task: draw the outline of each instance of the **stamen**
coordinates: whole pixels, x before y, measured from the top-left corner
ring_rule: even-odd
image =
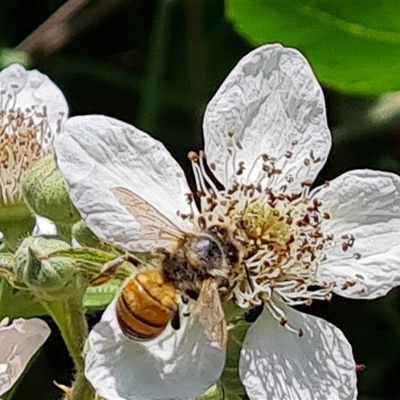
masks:
[[[276,304],[268,299],[264,303],[265,307],[269,310],[274,319],[276,319],[280,324],[282,326],[287,329],[287,330],[300,336],[303,336],[301,328],[295,329],[297,328],[292,327],[287,318],[286,315],[283,310],[279,308]]]
[[[276,189],[271,189],[282,173],[280,167],[283,162],[294,155],[294,151],[289,151],[276,159],[263,153],[258,156],[248,170],[246,182],[238,180],[247,166],[242,162],[236,165],[236,156],[242,149],[242,145],[234,136],[232,131],[227,134],[232,143],[230,160],[235,174],[223,191],[219,191],[211,178],[207,175],[204,163],[205,157],[204,153],[190,153],[197,190],[201,205],[200,215],[196,219],[198,228],[203,230],[212,224],[229,227],[243,254],[243,261],[238,265],[233,265],[230,272],[228,294],[223,298],[232,298],[238,306],[245,308],[264,304],[276,320],[288,330],[302,336],[302,330],[292,327],[279,303],[281,301],[290,306],[309,305],[315,300],[330,300],[334,284],[321,283],[317,279],[317,273],[320,263],[326,260],[327,251],[334,247],[336,251],[352,251],[356,239],[350,235],[344,235],[339,239],[323,231],[324,222],[331,217],[324,209],[324,205],[316,196],[319,191],[315,190],[309,195],[313,182],[309,181],[301,182],[301,192],[295,194],[287,193],[287,185],[281,183]],[[310,156],[304,159],[304,165],[311,169],[312,164],[321,161],[310,151]],[[291,184],[295,178],[294,171],[285,171],[285,180]],[[258,167],[260,169],[257,179],[250,181],[250,176],[256,173]],[[354,252],[353,257],[358,260],[362,255]],[[228,160],[225,166],[225,173],[229,171]],[[356,283],[350,281],[345,283],[349,287]]]
[[[205,179],[210,187],[214,193],[214,195],[218,196],[219,192],[219,191],[206,172],[204,166],[204,162],[205,156],[204,152],[200,151],[200,159],[199,163],[202,175]]]
[[[0,91],[0,204],[8,202],[21,201],[22,197],[19,183],[24,172],[39,159],[43,156],[48,149],[53,136],[47,116],[47,110],[44,106],[41,113],[36,111],[35,105],[22,109],[17,107],[18,103],[19,87],[16,85],[10,85],[8,89],[4,89]],[[64,117],[61,113],[57,124],[60,126]]]
[[[191,151],[188,155],[189,160],[191,161],[193,173],[195,180],[197,190],[197,194],[200,198],[204,193],[204,196],[207,192],[207,188],[205,184],[201,170],[198,165],[200,158],[197,154]]]

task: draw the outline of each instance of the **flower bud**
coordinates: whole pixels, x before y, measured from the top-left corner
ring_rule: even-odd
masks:
[[[65,298],[76,295],[77,290],[84,290],[86,286],[82,272],[75,265],[74,261],[70,257],[54,256],[50,254],[54,252],[69,249],[69,245],[63,241],[55,239],[47,239],[39,237],[29,237],[24,240],[15,254],[14,270],[17,280],[21,281],[39,298],[46,300],[51,300]]]
[[[22,191],[25,199],[34,212],[51,220],[57,223],[64,224],[72,224],[80,219],[79,214],[71,202],[69,196],[69,188],[65,180],[58,169],[53,154],[51,153],[45,156],[34,164],[24,175],[22,181]]]

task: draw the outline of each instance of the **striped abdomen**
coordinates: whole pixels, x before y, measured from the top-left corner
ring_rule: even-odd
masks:
[[[145,270],[140,272],[127,282],[121,292],[117,302],[117,318],[122,331],[127,336],[132,339],[139,340],[149,340],[159,336],[172,319],[177,311],[176,296],[176,290],[172,283],[168,282],[162,272],[157,270]]]

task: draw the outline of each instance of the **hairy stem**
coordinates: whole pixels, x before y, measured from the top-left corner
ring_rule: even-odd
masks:
[[[82,295],[72,296],[66,299],[54,301],[47,301],[41,300],[42,305],[46,309],[58,326],[67,348],[74,363],[76,374],[72,393],[70,397],[71,400],[90,400],[94,399],[94,392],[91,386],[84,376],[84,365],[83,350],[88,333],[88,327],[82,304]]]

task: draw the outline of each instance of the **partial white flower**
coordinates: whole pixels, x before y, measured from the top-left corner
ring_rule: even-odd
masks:
[[[85,374],[87,378],[94,386],[99,396],[105,399],[175,399],[178,392],[179,398],[191,398],[194,394],[202,393],[215,383],[216,377],[222,373],[225,360],[225,352],[209,345],[201,327],[197,320],[193,318],[184,320],[180,330],[175,332],[170,326],[155,340],[147,342],[140,342],[129,339],[121,332],[116,317],[114,300],[103,314],[101,322],[95,326],[90,335],[88,343],[89,350],[86,356]]]
[[[37,215],[36,218],[36,225],[32,233],[33,236],[45,235],[46,236],[56,235],[57,233],[57,229],[54,223],[47,218]]]
[[[0,326],[0,395],[4,394],[12,387],[23,372],[30,360],[47,339],[51,331],[47,324],[42,320],[35,318],[25,320],[21,318],[14,320],[10,326]]]
[[[14,64],[0,71],[0,205],[16,204],[22,201],[22,195],[20,184],[22,174],[47,152],[52,149],[52,143],[55,137],[60,133],[62,124],[66,120],[68,113],[68,106],[60,89],[45,75],[35,70],[28,71],[18,64]]]
[[[162,144],[136,128],[111,118],[96,115],[69,119],[55,144],[59,167],[69,183],[71,199],[90,228],[103,240],[133,250],[149,250],[163,242],[151,243],[139,239],[141,226],[119,203],[111,190],[116,187],[125,187],[143,198],[181,228],[189,232],[201,231],[199,220],[231,227],[245,252],[244,263],[240,269],[231,271],[231,297],[243,309],[264,303],[264,311],[250,329],[244,342],[239,366],[241,379],[251,400],[301,400],[322,399],[349,400],[357,398],[356,369],[351,347],[341,331],[325,321],[296,311],[290,307],[330,299],[332,292],[351,298],[373,298],[384,295],[392,288],[400,284],[400,178],[394,174],[364,170],[349,172],[319,188],[311,189],[313,181],[326,161],[331,145],[331,137],[327,125],[323,93],[306,60],[298,51],[268,44],[252,51],[237,64],[208,105],[204,119],[205,153],[191,155],[196,184],[196,195],[200,197],[200,209],[187,202],[189,189],[182,170]],[[115,305],[111,304],[89,338],[86,375],[98,392],[106,399],[138,400],[144,397],[161,399],[194,397],[219,377],[224,355],[222,351],[211,353],[212,345],[202,338],[191,336],[189,326],[197,322],[193,320],[176,333],[165,348],[160,338],[148,343],[129,341],[122,334],[115,319]],[[199,362],[196,373],[188,375],[185,369],[192,372],[191,358],[183,357],[181,334],[197,356],[207,353],[207,363]],[[220,191],[206,171],[205,162],[223,187]],[[168,357],[159,357],[160,348],[167,349]],[[173,366],[172,376],[165,373]],[[177,383],[171,392],[171,380]]]

